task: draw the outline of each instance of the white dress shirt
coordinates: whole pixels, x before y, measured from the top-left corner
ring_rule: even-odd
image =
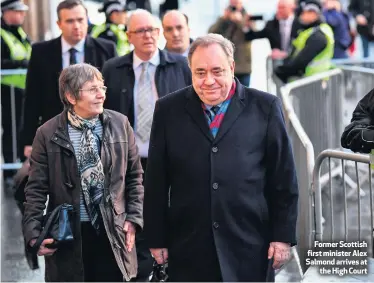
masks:
[[[280,25],[280,32],[281,38],[282,50],[287,51],[288,51],[289,48],[291,44],[290,39],[291,41],[291,35],[292,27],[294,20],[294,14],[292,17],[291,15],[288,19],[279,21]]]
[[[76,59],[77,63],[83,63],[84,61],[84,50],[85,38],[83,39],[74,46],[72,46],[68,43],[67,43],[65,39],[61,36],[62,54],[63,69],[69,66],[70,64],[70,55],[69,51],[71,48],[75,48],[77,51],[76,55]]]
[[[141,63],[145,62],[137,56],[134,51],[133,56],[133,69],[135,74],[134,97],[134,116],[137,117],[137,94],[138,84],[142,70]],[[153,56],[148,62],[150,63],[148,67],[148,71],[150,75],[152,82],[152,87],[154,102],[155,103],[158,98],[158,95],[155,80],[156,67],[160,64],[159,50],[157,50]],[[134,128],[136,143],[139,149],[139,153],[141,157],[145,158],[149,157],[148,156],[149,141],[142,142],[140,138],[139,139],[136,133],[137,125],[137,120],[135,117],[134,122]]]

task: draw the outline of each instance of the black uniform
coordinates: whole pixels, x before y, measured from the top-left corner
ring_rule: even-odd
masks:
[[[11,107],[11,88],[5,85],[1,85],[1,108],[3,135],[2,133],[3,151],[3,155],[5,163],[13,163],[12,136],[12,130]],[[3,39],[1,41],[1,70],[18,69],[17,68],[26,69],[28,64],[28,60],[11,60],[11,54],[10,49]],[[23,95],[24,91],[21,89],[15,88],[15,103],[16,117],[17,133],[17,137],[19,137],[19,133],[22,111],[22,107]],[[5,23],[2,17],[1,22],[1,28],[9,32],[10,32],[23,42],[24,42],[21,37],[17,30],[19,26],[10,26]],[[24,155],[18,151],[18,156]],[[5,171],[5,175],[9,175],[9,172]],[[30,39],[26,39],[27,42],[30,43]]]
[[[307,41],[308,44],[306,44],[304,49],[295,57],[293,57],[294,50],[292,51],[290,57],[286,58],[284,64],[277,67],[274,71],[278,78],[285,82],[291,77],[296,76],[301,76],[305,74],[305,69],[308,65],[321,51],[325,49],[328,43],[325,34],[320,30],[318,30],[312,34]],[[320,20],[308,25],[302,27],[304,28],[298,32],[300,32],[309,28],[318,26],[322,23]]]

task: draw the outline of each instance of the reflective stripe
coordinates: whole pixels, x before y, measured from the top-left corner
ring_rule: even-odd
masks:
[[[310,36],[316,32],[316,31],[321,30],[325,35],[327,40],[327,44],[324,50],[323,50],[313,58],[313,59],[306,68],[304,76],[310,76],[314,74],[323,72],[328,70],[332,68],[332,64],[331,61],[333,57],[334,49],[334,39],[333,32],[330,26],[324,23],[323,23],[316,27],[310,28],[300,33],[298,37],[292,42],[295,48],[294,57],[298,55],[300,51],[304,49],[306,43]]]
[[[116,47],[117,52],[119,56],[121,56],[125,55],[131,51],[130,49],[130,45],[126,34],[122,29],[120,29],[118,25],[112,24],[101,24],[103,25],[96,26],[92,29],[91,34],[92,37],[97,38],[109,28],[117,38]]]
[[[12,60],[29,60],[31,53],[31,45],[27,42],[24,43],[21,41],[12,33],[0,28],[0,33],[1,37],[9,48],[10,54]],[[18,88],[24,89],[26,81],[26,75],[2,75],[1,78],[1,84],[6,85],[13,85]],[[23,40],[26,40],[27,35],[20,26],[17,31]]]

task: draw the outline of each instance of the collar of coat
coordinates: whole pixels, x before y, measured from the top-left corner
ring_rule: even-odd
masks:
[[[168,64],[172,64],[176,63],[175,55],[169,53],[168,51],[159,49],[160,63],[159,65],[164,66]],[[128,54],[117,59],[116,63],[116,67],[119,68],[123,67],[124,66],[128,66],[132,67],[133,65],[133,52],[135,51],[133,51],[129,53]]]
[[[69,140],[68,129],[68,125],[67,110],[65,110],[60,114],[58,115],[57,119],[57,128],[55,132],[55,134],[65,138],[67,140]],[[103,113],[99,115],[99,119],[101,120],[103,127],[103,128],[108,124],[111,119],[111,114],[107,111],[104,109]]]

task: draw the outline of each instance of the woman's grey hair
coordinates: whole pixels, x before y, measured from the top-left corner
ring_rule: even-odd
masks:
[[[221,35],[212,33],[209,33],[209,34],[199,37],[195,40],[192,43],[189,50],[188,55],[188,63],[191,67],[191,60],[192,56],[195,51],[199,46],[203,47],[207,47],[214,44],[218,44],[223,50],[227,56],[228,59],[231,64],[234,60],[234,52],[235,48],[233,43],[229,40],[225,38]]]
[[[72,104],[67,100],[66,96],[68,93],[77,100],[81,99],[80,98],[80,90],[86,82],[93,81],[95,78],[100,81],[104,81],[102,75],[99,70],[95,67],[91,65],[85,63],[75,64],[68,67],[64,69],[61,73],[59,77],[59,90],[60,98],[64,106],[64,109],[72,109]]]

